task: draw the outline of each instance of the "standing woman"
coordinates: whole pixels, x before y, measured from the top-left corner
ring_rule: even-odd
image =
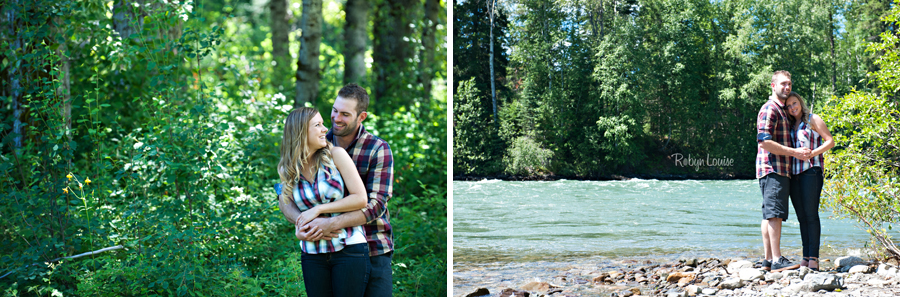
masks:
[[[342,147],[335,147],[324,139],[328,130],[319,112],[312,108],[302,107],[292,111],[285,120],[284,133],[278,170],[284,190],[279,196],[279,207],[287,219],[295,224],[295,232],[307,231],[306,223],[321,215],[336,216],[343,212],[356,211],[366,207],[365,187],[348,153]],[[360,225],[341,230],[338,234],[328,235],[322,240],[301,242],[301,267],[308,296],[363,296],[370,268],[369,252],[364,231]],[[345,196],[344,190],[345,184],[349,193]]]
[[[791,170],[792,174],[790,189],[791,200],[799,221],[803,248],[801,265],[818,271],[818,260],[820,243],[821,227],[818,211],[821,193],[824,180],[824,158],[823,153],[834,147],[834,141],[826,125],[820,117],[811,113],[805,101],[795,92],[791,92],[785,106],[793,121],[794,148],[807,148],[811,150],[809,158],[805,159],[792,158]]]

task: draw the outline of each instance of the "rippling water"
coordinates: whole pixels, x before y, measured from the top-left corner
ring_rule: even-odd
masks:
[[[707,181],[665,181],[632,179],[627,181],[557,181],[517,182],[489,180],[475,182],[453,181],[453,248],[454,262],[482,262],[531,261],[539,259],[593,256],[633,256],[684,253],[697,253],[715,256],[723,252],[761,252],[761,195],[757,180]],[[862,247],[869,236],[851,221],[830,219],[831,211],[821,211],[823,254],[844,252],[845,249]],[[785,254],[799,254],[801,246],[798,223],[792,209],[789,218],[783,227],[782,246]]]

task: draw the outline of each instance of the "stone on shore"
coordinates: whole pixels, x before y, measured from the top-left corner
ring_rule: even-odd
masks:
[[[802,290],[810,292],[817,292],[820,290],[832,291],[843,287],[843,279],[839,276],[832,274],[827,274],[813,273],[807,275],[801,283],[802,287]]]
[[[854,265],[856,266],[852,266],[849,271],[850,274],[861,273],[865,274],[866,273],[870,273],[871,269],[868,265]]]
[[[776,281],[780,279],[784,276],[784,274],[780,272],[772,272],[770,273],[766,273],[764,279],[767,281]]]
[[[763,279],[765,274],[763,270],[752,268],[743,268],[739,270],[739,275],[741,280],[746,281],[752,281],[760,279]]]
[[[668,275],[666,281],[670,283],[684,283],[692,281],[695,277],[696,275],[695,273],[681,272],[675,272],[673,273]]]
[[[505,288],[500,294],[499,297],[530,297],[530,293],[526,291],[520,291],[509,288]]]
[[[840,268],[845,267],[852,267],[858,265],[863,265],[868,263],[864,260],[858,257],[854,256],[843,256],[845,257],[840,257],[835,260],[835,265]]]
[[[488,289],[486,288],[478,288],[476,291],[465,296],[468,297],[475,297],[490,296],[490,293]]]
[[[692,267],[697,267],[698,263],[698,259],[694,258],[690,258],[692,259],[687,259],[684,261],[684,265]]]
[[[686,291],[688,296],[696,296],[701,293],[702,289],[700,286],[694,285],[689,285],[685,287],[685,291]]]
[[[744,286],[744,282],[739,278],[729,278],[725,280],[719,285],[719,288],[723,289],[727,289],[731,290],[740,288]]]
[[[554,287],[548,283],[544,282],[531,282],[527,284],[526,284],[521,287],[522,290],[541,293],[547,293],[550,289]]]
[[[800,279],[804,279],[812,270],[807,267],[800,267],[798,270],[798,276]]]
[[[688,297],[688,293],[685,291],[678,291],[674,289],[673,289],[669,291],[668,291],[666,295],[668,297]]]
[[[739,260],[737,261],[731,261],[727,266],[729,271],[737,271],[744,268],[751,268],[753,267],[753,263],[749,261],[743,260]]]
[[[619,292],[619,296],[624,297],[637,296],[641,294],[641,292],[639,288],[633,288],[625,290]]]
[[[898,268],[895,266],[888,264],[880,264],[877,269],[876,273],[879,275],[883,276],[890,277],[900,276],[899,274],[898,276]]]

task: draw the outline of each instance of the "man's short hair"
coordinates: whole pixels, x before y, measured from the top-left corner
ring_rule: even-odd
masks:
[[[354,83],[351,83],[346,85],[339,90],[338,96],[347,99],[353,99],[357,101],[356,111],[358,115],[366,111],[369,103],[369,97],[366,90],[360,86]]]
[[[775,83],[776,77],[779,75],[783,75],[789,79],[791,79],[791,75],[788,71],[784,70],[778,70],[773,73],[772,79],[772,83]]]

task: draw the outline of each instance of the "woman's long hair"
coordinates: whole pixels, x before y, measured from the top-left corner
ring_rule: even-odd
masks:
[[[801,116],[800,120],[803,122],[814,131],[815,131],[815,127],[814,127],[810,124],[809,119],[811,112],[808,106],[803,98],[797,93],[792,91],[789,95],[788,98],[789,99],[792,97],[796,97],[801,105]]]
[[[303,107],[294,110],[287,116],[284,126],[283,140],[281,144],[280,160],[278,164],[278,171],[283,188],[283,193],[291,193],[294,187],[299,181],[302,174],[304,161],[308,158],[312,158],[310,163],[315,165],[314,176],[322,165],[335,169],[331,153],[332,144],[326,141],[326,147],[321,148],[316,151],[311,151],[308,142],[308,134],[310,121],[315,115],[319,113],[315,108]]]

